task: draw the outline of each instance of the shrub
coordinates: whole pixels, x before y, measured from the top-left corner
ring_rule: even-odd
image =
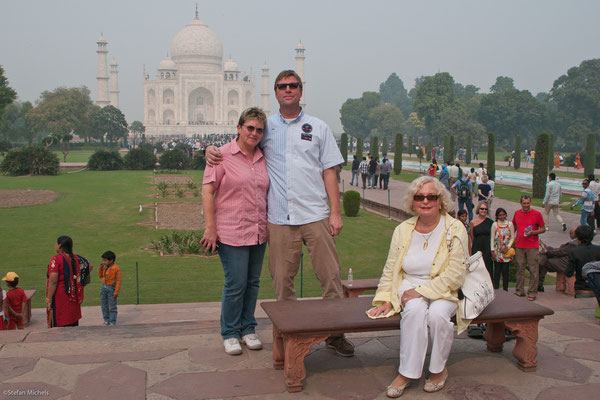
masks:
[[[157,160],[153,152],[145,148],[141,147],[141,148],[132,149],[125,155],[124,160],[124,164],[127,169],[134,170],[149,170],[154,168]]]
[[[379,157],[379,141],[377,136],[373,136],[371,137],[370,146],[370,154],[376,158],[377,160]]]
[[[196,153],[192,160],[191,167],[192,169],[197,170],[204,170],[206,166],[206,161],[204,156],[200,153]]]
[[[520,136],[516,136],[515,146],[515,150],[514,169],[518,170],[520,168],[521,160],[521,138]]]
[[[43,147],[30,145],[26,147],[17,149],[10,150],[5,157],[0,165],[0,171],[14,176],[25,175],[57,175],[59,171],[60,162],[57,156],[52,152]]]
[[[343,197],[343,207],[345,215],[349,217],[356,217],[360,208],[360,202],[361,198],[359,192],[351,190],[344,192]]]
[[[160,166],[163,169],[170,169],[179,170],[188,169],[190,163],[189,158],[183,151],[176,149],[175,150],[165,151],[161,156],[159,160]]]
[[[211,255],[203,247],[200,242],[203,232],[173,232],[169,235],[164,235],[157,241],[152,241],[152,246],[155,250],[162,251],[167,254],[175,254],[179,255],[188,254],[192,254]]]
[[[175,193],[178,198],[183,198],[184,196],[184,191],[180,189],[177,189]]]
[[[168,184],[165,182],[159,182],[157,185],[157,189],[160,191],[165,190],[168,188]]]
[[[200,195],[200,191],[197,189],[193,191],[193,196],[195,197],[199,197]]]
[[[122,169],[124,163],[122,158],[117,150],[101,150],[97,150],[97,151],[93,153],[88,162],[88,168],[91,170],[117,170]]]

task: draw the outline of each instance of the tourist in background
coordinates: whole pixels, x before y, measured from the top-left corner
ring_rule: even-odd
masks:
[[[374,307],[367,312],[373,318],[401,313],[400,328],[400,357],[399,374],[387,389],[388,397],[400,397],[412,379],[421,378],[430,337],[432,342],[429,369],[431,376],[425,381],[424,391],[433,392],[442,390],[448,377],[447,361],[454,338],[454,328],[451,318],[456,314],[459,335],[469,324],[458,309],[458,291],[463,283],[466,272],[467,234],[462,223],[446,214],[453,204],[445,187],[435,178],[424,176],[413,181],[408,188],[404,209],[416,216],[401,223],[394,231],[388,256],[373,303]],[[446,244],[448,233],[451,239]]]
[[[493,265],[490,242],[493,220],[489,218],[488,211],[489,211],[487,203],[483,202],[479,202],[475,209],[476,218],[473,219],[470,224],[470,233],[469,237],[470,241],[470,254],[472,255],[479,251],[481,252],[487,269],[490,275],[490,279],[493,279]]]
[[[539,258],[539,235],[545,232],[545,224],[541,213],[531,208],[531,197],[528,195],[522,195],[520,199],[521,209],[515,212],[512,222],[514,226],[516,234],[515,247],[515,259],[517,266],[517,276],[515,290],[515,295],[524,297],[525,268],[528,267],[530,277],[527,296],[530,301],[536,300],[538,284]]]
[[[81,316],[81,304],[83,300],[83,287],[82,285],[80,263],[77,256],[73,252],[73,242],[71,238],[67,236],[60,236],[57,240],[55,246],[56,255],[51,258],[47,270],[46,299],[45,297],[47,311],[48,325],[50,327],[78,326]]]
[[[391,163],[387,157],[384,157],[381,166],[380,178],[380,182],[383,181],[383,188],[384,190],[388,190],[390,175],[392,167]]]
[[[600,183],[596,180],[594,175],[590,174],[588,177],[589,183],[589,187],[592,192],[594,196],[594,209],[593,218],[589,218],[589,223],[595,230],[597,226],[600,229],[600,206],[599,208]]]
[[[356,177],[356,181],[355,185],[358,186],[359,184],[359,172],[360,158],[356,154],[353,159],[351,170],[352,170],[352,176],[350,184],[351,186],[353,185]]]
[[[570,206],[571,210],[580,205],[581,209],[580,225],[590,226],[588,219],[591,216],[593,216],[594,208],[594,197],[593,193],[589,187],[589,180],[585,178],[582,182],[583,191],[580,198],[575,203]]]
[[[486,204],[491,196],[491,191],[492,191],[491,187],[488,183],[488,179],[487,175],[483,175],[480,182],[477,187],[478,195],[478,202],[486,202]]]
[[[259,289],[260,278],[267,239],[267,192],[269,188],[269,178],[264,156],[258,145],[262,139],[267,119],[262,109],[253,107],[245,110],[241,115],[237,126],[238,138],[226,144],[219,149],[224,159],[218,166],[207,165],[204,175],[202,189],[203,208],[206,228],[201,241],[202,245],[210,252],[218,250],[225,276],[222,300],[220,326],[225,352],[230,355],[238,355],[242,353],[241,341],[251,350],[258,350],[262,348],[262,344],[255,331],[257,323],[254,315]]]
[[[594,236],[593,228],[587,225],[581,225],[575,229],[575,236],[579,242],[578,246],[570,250],[568,257],[568,263],[565,275],[568,277],[575,275],[575,280],[574,287],[575,291],[582,290],[593,290],[583,275],[583,266],[587,263],[600,260],[600,246],[596,246],[591,243]]]
[[[544,208],[545,222],[546,230],[549,230],[550,212],[552,211],[556,219],[562,227],[562,231],[566,231],[567,227],[563,219],[559,214],[559,206],[562,193],[561,185],[556,181],[556,174],[551,172],[548,176],[548,184],[547,182],[544,198],[542,204]]]
[[[447,166],[444,164],[443,163],[440,171],[439,178],[439,179],[442,184],[449,190],[450,189],[449,182],[449,175]]]
[[[509,275],[509,265],[514,256],[514,249],[512,252],[513,254],[508,253],[512,248],[515,238],[515,233],[513,223],[507,220],[507,214],[506,210],[502,208],[498,208],[495,213],[496,220],[493,224],[491,230],[491,240],[490,245],[492,258],[494,262],[494,268],[493,283],[494,289],[499,289],[500,278],[502,275],[503,286],[503,290],[508,291]]]

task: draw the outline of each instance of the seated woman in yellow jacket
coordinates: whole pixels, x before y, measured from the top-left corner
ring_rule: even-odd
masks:
[[[373,303],[375,307],[367,312],[373,317],[401,312],[400,333],[400,358],[399,375],[387,389],[387,397],[400,397],[412,379],[421,378],[428,345],[428,337],[431,336],[432,346],[429,368],[431,374],[423,389],[429,393],[443,389],[448,375],[446,364],[454,338],[454,326],[450,319],[457,313],[458,291],[463,284],[466,272],[465,262],[468,250],[467,233],[462,223],[448,215],[447,211],[453,207],[449,191],[436,179],[425,175],[412,182],[408,190],[404,208],[416,216],[399,225],[394,231],[388,256]],[[456,317],[459,333],[466,329],[468,323],[459,312]]]

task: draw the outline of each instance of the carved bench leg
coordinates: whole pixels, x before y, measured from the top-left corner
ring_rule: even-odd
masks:
[[[500,322],[501,323],[488,323],[486,329],[484,336],[486,341],[488,351],[495,352],[501,352],[503,348],[503,344],[505,341],[505,328],[504,323]]]
[[[284,368],[284,347],[283,338],[281,333],[275,325],[273,325],[273,348],[272,353],[274,368],[279,370]]]
[[[518,367],[525,372],[532,372],[536,370],[537,364],[537,351],[538,329],[538,324],[539,320],[530,320],[528,321],[511,321],[505,322],[505,326],[513,333],[516,338],[516,343],[513,351],[513,355],[518,361]]]
[[[327,336],[312,337],[308,337],[289,335],[283,335],[285,353],[284,360],[284,372],[285,382],[289,392],[298,392],[302,390],[302,381],[306,376],[306,371],[304,363],[304,359],[313,344],[319,343],[327,338]]]

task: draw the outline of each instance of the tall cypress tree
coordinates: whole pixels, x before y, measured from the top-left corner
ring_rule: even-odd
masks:
[[[363,154],[363,138],[359,138],[357,139],[356,152],[356,157],[357,157],[361,160],[362,160]]]
[[[586,177],[594,173],[596,156],[596,135],[592,133],[587,135],[585,154],[584,159],[584,174]]]
[[[340,150],[344,160],[344,165],[346,165],[348,160],[348,137],[347,133],[343,133],[341,136],[340,141]]]
[[[408,147],[407,152],[410,158],[413,151],[413,145],[412,136],[409,136],[408,139]]]
[[[552,134],[548,134],[549,138],[548,145],[548,171],[552,171],[554,167],[554,155],[555,149],[554,151],[555,144],[554,137]]]
[[[548,161],[549,139],[549,135],[545,133],[541,133],[537,139],[535,151],[535,161],[533,169],[532,196],[534,198],[543,198],[545,194],[546,180],[548,173]]]
[[[470,163],[471,165],[472,149],[472,137],[470,134],[467,138],[467,143],[465,160],[467,167]]]
[[[450,138],[447,134],[444,139],[443,159],[444,162],[448,162],[451,161],[450,154],[451,150],[450,145]]]
[[[425,158],[427,161],[431,161],[431,155],[433,147],[433,144],[430,142],[428,142],[425,148]],[[419,158],[421,158],[420,156]],[[420,150],[421,152],[421,149]]]
[[[455,140],[454,135],[451,135],[450,138],[450,154],[449,152],[450,161],[454,161],[456,152],[455,144]]]
[[[487,167],[487,171],[488,175],[494,177],[495,180],[495,134],[490,132],[488,135],[488,144]]]
[[[514,169],[518,170],[520,168],[521,160],[521,138],[519,134],[517,137],[516,135],[515,150],[514,165]]]
[[[387,155],[389,146],[387,138],[388,137],[384,137],[382,143],[382,155],[385,156]]]
[[[397,175],[401,173],[402,169],[402,155],[403,139],[403,135],[399,133],[400,134],[396,134],[395,141],[394,163],[393,167],[394,171],[394,174]]]
[[[370,146],[370,154],[376,158],[377,160],[379,157],[379,145],[378,138],[377,136],[373,136],[371,137]]]

